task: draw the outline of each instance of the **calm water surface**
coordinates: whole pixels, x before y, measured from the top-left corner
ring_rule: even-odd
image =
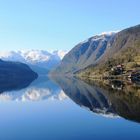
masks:
[[[140,88],[134,84],[130,83],[123,83],[119,81],[113,81],[109,83],[94,83],[90,81],[85,82],[78,80],[74,78],[63,78],[58,77],[51,80],[46,77],[40,77],[31,83],[30,86],[18,89],[2,90],[0,97],[0,140],[44,140],[79,140],[125,140],[123,139],[132,140],[132,139],[139,140],[140,138]]]

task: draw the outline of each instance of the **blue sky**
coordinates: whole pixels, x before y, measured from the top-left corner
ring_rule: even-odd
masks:
[[[65,50],[69,50],[75,46],[78,43],[92,36],[105,31],[109,31],[120,30],[127,27],[135,25],[140,24],[140,0],[0,0],[0,50],[11,50],[32,49],[55,50],[60,49]]]

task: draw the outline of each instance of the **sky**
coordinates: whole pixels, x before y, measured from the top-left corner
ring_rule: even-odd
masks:
[[[72,49],[75,45],[84,40],[90,37],[103,32],[121,30],[128,27],[140,24],[140,0],[0,0],[0,50],[27,50],[31,49],[48,50],[68,50]]]

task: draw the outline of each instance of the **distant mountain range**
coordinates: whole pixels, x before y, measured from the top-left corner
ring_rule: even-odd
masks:
[[[61,59],[62,59],[67,52],[65,51],[60,51],[62,50],[56,51],[54,51],[50,53],[50,52],[42,50],[30,50],[28,51],[14,51],[0,52],[0,57],[2,60],[18,62],[21,62],[29,65],[32,69],[33,70],[39,74],[39,75],[46,74],[52,69],[53,69],[60,64]]]
[[[94,36],[82,42],[77,45],[68,53],[65,56],[62,60],[61,64],[51,73],[54,74],[72,74],[82,71],[91,66],[94,66],[103,65],[111,58],[115,59],[116,62],[118,60],[123,63],[130,60],[129,59],[128,56],[130,57],[138,60],[139,55],[140,51],[140,25],[138,25],[121,31],[119,32],[106,33],[99,35]],[[138,58],[133,58],[136,56]]]

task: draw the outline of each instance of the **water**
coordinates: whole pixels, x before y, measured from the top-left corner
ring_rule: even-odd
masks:
[[[32,140],[60,140],[64,139],[69,140],[100,140],[104,139],[115,140],[122,140],[126,139],[130,140],[135,139],[140,139],[140,91],[139,87],[134,84],[130,83],[125,84],[119,81],[115,81],[108,83],[93,82],[89,81],[84,82],[73,78],[65,78],[59,77],[51,79],[45,77],[41,77],[31,83],[30,86],[18,89],[13,89],[13,88],[3,91],[0,96],[0,140]]]

